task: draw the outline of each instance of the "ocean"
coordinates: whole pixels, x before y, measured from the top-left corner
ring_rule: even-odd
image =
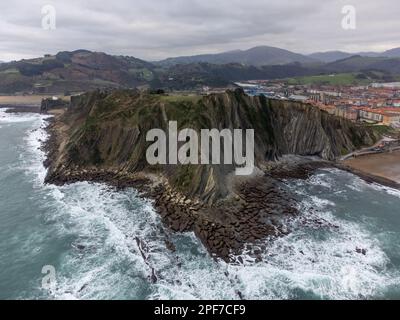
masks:
[[[44,129],[46,117],[36,114],[7,114],[0,108],[0,299],[238,299],[240,295],[248,299],[400,299],[400,192],[377,184],[368,184],[352,174],[334,169],[319,170],[308,180],[287,180],[284,187],[292,190],[298,200],[301,214],[295,219],[288,222],[289,235],[281,238],[265,240],[266,251],[260,264],[243,252],[243,264],[235,265],[213,259],[193,234],[174,234],[164,227],[149,201],[133,190],[118,191],[103,184],[78,183],[61,187],[43,184],[46,171],[42,164],[45,157],[39,146],[47,138]],[[43,286],[44,272],[48,266],[54,268],[55,276],[51,286]],[[167,251],[165,244],[166,234],[176,244],[176,252]],[[137,239],[143,240],[142,253],[139,249]]]

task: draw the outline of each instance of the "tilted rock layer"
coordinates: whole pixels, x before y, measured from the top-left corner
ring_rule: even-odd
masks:
[[[191,128],[198,131],[202,129],[255,129],[255,165],[265,171],[271,161],[276,161],[283,155],[319,156],[322,160],[333,160],[344,153],[375,142],[377,138],[371,130],[331,115],[310,105],[288,101],[270,100],[263,97],[249,97],[240,90],[206,96],[166,96],[125,90],[108,92],[96,91],[72,98],[71,105],[66,113],[51,125],[52,137],[50,142],[48,182],[65,183],[83,180],[100,181],[114,181],[116,186],[129,186],[133,180],[142,182],[149,177],[158,177],[160,183],[153,191],[153,196],[165,222],[175,231],[194,231],[213,253],[223,257],[247,242],[253,242],[267,235],[280,233],[280,227],[275,218],[285,213],[295,214],[293,203],[272,178],[268,178],[262,174],[252,180],[237,181],[234,177],[235,166],[231,165],[149,165],[146,159],[146,151],[152,142],[146,142],[146,133],[154,127],[168,132],[169,121],[177,121],[178,129]]]

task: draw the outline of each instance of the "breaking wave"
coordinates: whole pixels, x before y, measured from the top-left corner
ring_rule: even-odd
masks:
[[[370,185],[351,175],[338,170],[324,169],[306,181],[287,181],[286,186],[298,195],[300,216],[288,223],[289,235],[275,240],[265,240],[266,251],[262,255],[262,262],[256,264],[253,258],[244,252],[241,257],[242,263],[235,265],[212,259],[193,234],[175,234],[164,228],[150,201],[143,198],[134,190],[117,191],[103,184],[78,183],[61,187],[43,184],[46,171],[43,166],[44,155],[40,148],[41,142],[46,139],[45,120],[42,116],[8,115],[3,118],[0,113],[0,123],[25,120],[32,121],[35,129],[28,132],[25,142],[28,147],[21,155],[23,171],[42,192],[42,201],[46,208],[44,228],[51,228],[56,235],[65,239],[66,244],[57,264],[57,286],[52,292],[42,292],[47,298],[58,299],[217,299],[354,299],[383,298],[388,290],[399,287],[399,268],[391,268],[391,260],[379,239],[368,228],[362,219],[356,219],[342,204],[350,200],[350,192],[355,198],[361,197],[366,190],[379,199],[382,193],[397,200],[398,191],[374,185]],[[168,238],[176,245],[176,252],[170,252],[164,243]]]

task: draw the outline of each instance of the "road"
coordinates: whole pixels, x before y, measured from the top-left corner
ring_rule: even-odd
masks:
[[[344,161],[351,158],[370,154],[389,152],[397,150],[400,150],[400,145],[396,146],[390,146],[386,145],[388,142],[392,142],[392,143],[396,142],[400,143],[400,140],[392,139],[394,138],[385,137],[384,138],[380,140],[374,145],[370,147],[360,149],[353,152],[344,156],[339,159],[340,161]],[[385,147],[379,147],[383,144],[385,143]]]

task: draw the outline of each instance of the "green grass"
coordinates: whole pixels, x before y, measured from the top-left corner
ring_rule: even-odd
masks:
[[[198,95],[160,95],[160,97],[161,101],[171,103],[178,102],[176,103],[183,102],[189,102],[196,103],[201,100],[202,97]]]
[[[174,178],[174,184],[178,190],[183,192],[187,190],[190,186],[195,178],[195,174],[196,166],[192,165],[188,165],[186,166],[182,166],[179,170],[177,174]]]
[[[361,79],[357,78],[358,73],[342,73],[340,74],[328,75],[308,76],[304,77],[292,78],[288,79],[288,84],[295,85],[317,84],[322,85],[320,84],[333,85],[350,85],[363,84],[367,84],[372,81],[368,79]]]
[[[144,68],[140,68],[136,69],[134,68],[132,68],[128,70],[130,74],[132,74],[136,76],[136,77],[140,77],[147,81],[151,81],[154,79],[154,75],[152,71],[148,69]]]
[[[192,127],[197,124],[203,123],[202,118],[202,110],[201,105],[192,101],[170,101],[165,105],[167,115],[170,120],[174,121],[178,121],[179,128]]]
[[[395,131],[392,127],[383,125],[370,125],[374,131],[381,135],[389,135],[394,133]]]
[[[18,69],[14,68],[9,68],[11,69],[5,69],[7,70],[0,71],[0,74],[15,74],[19,75],[20,73]]]
[[[43,79],[38,82],[34,83],[34,87],[49,87],[53,85],[53,84],[52,80]]]

